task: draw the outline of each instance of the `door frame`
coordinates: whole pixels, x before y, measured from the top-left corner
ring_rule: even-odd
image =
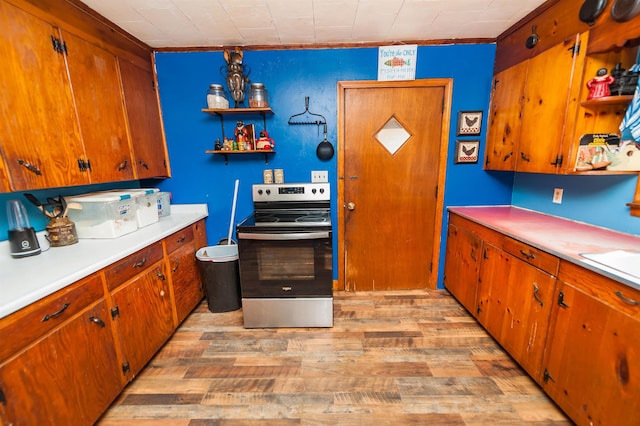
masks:
[[[337,247],[338,281],[335,290],[354,291],[353,289],[345,288],[346,261],[345,240],[345,206],[344,193],[345,179],[344,175],[345,115],[344,106],[346,89],[391,88],[424,87],[444,87],[441,141],[441,153],[438,165],[437,195],[435,211],[435,229],[432,243],[434,248],[431,261],[432,266],[429,276],[428,289],[437,289],[442,229],[446,172],[448,152],[453,82],[452,78],[435,78],[404,81],[338,81],[337,90],[338,103],[337,108],[338,115],[337,126],[337,189],[338,195],[337,210],[338,226]]]

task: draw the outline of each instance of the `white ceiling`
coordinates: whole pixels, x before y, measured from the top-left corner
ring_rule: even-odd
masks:
[[[546,0],[106,0],[80,0],[85,4],[150,46],[156,48],[243,46],[261,46],[370,43],[458,39],[495,38]]]

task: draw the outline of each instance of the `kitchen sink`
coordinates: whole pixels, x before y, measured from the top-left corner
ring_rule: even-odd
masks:
[[[596,263],[631,276],[640,279],[640,251],[633,251],[615,250],[611,251],[598,253],[582,253],[581,256]]]

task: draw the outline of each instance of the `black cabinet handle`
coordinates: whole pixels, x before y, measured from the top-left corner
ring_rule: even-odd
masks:
[[[119,164],[117,169],[118,171],[122,171],[126,169],[128,164],[128,162],[125,158],[125,160]]]
[[[146,169],[149,170],[149,166],[143,161],[139,161],[139,164]]]
[[[105,327],[105,323],[101,320],[100,319],[93,316],[92,316],[88,319],[99,326],[103,328]]]
[[[147,262],[148,260],[146,257],[144,258],[138,262],[137,262],[132,266],[135,268],[140,268],[144,266]]]
[[[616,291],[615,294],[617,296],[623,301],[628,304],[635,306],[640,306],[640,302],[634,300],[630,298],[624,296],[621,291]]]
[[[521,152],[521,156],[522,160],[527,161],[525,162],[529,162],[531,161],[530,157],[529,157],[523,152]]]
[[[172,269],[173,274],[174,273],[178,270],[179,264],[179,258],[176,258],[175,261],[175,265]]]
[[[521,249],[520,248],[520,252],[526,259],[530,260],[535,259],[535,254],[533,253],[527,252]]]
[[[50,319],[55,318],[61,315],[70,305],[69,303],[65,303],[60,310],[54,313],[45,315],[42,319],[41,322],[45,322],[49,320]]]
[[[539,289],[537,283],[534,283],[533,286],[533,296],[536,302],[539,303],[540,306],[543,307],[543,301],[538,297]]]
[[[39,176],[42,175],[42,172],[34,165],[24,161],[24,160],[19,159],[18,162],[18,164],[24,167],[28,170]]]

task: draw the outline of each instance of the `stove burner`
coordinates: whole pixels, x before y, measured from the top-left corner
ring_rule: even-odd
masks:
[[[300,223],[322,223],[327,222],[327,218],[323,216],[302,216],[300,217],[295,219],[295,222]]]
[[[281,220],[277,217],[272,215],[261,215],[258,217],[256,217],[256,222],[263,223],[275,223],[280,221]]]

